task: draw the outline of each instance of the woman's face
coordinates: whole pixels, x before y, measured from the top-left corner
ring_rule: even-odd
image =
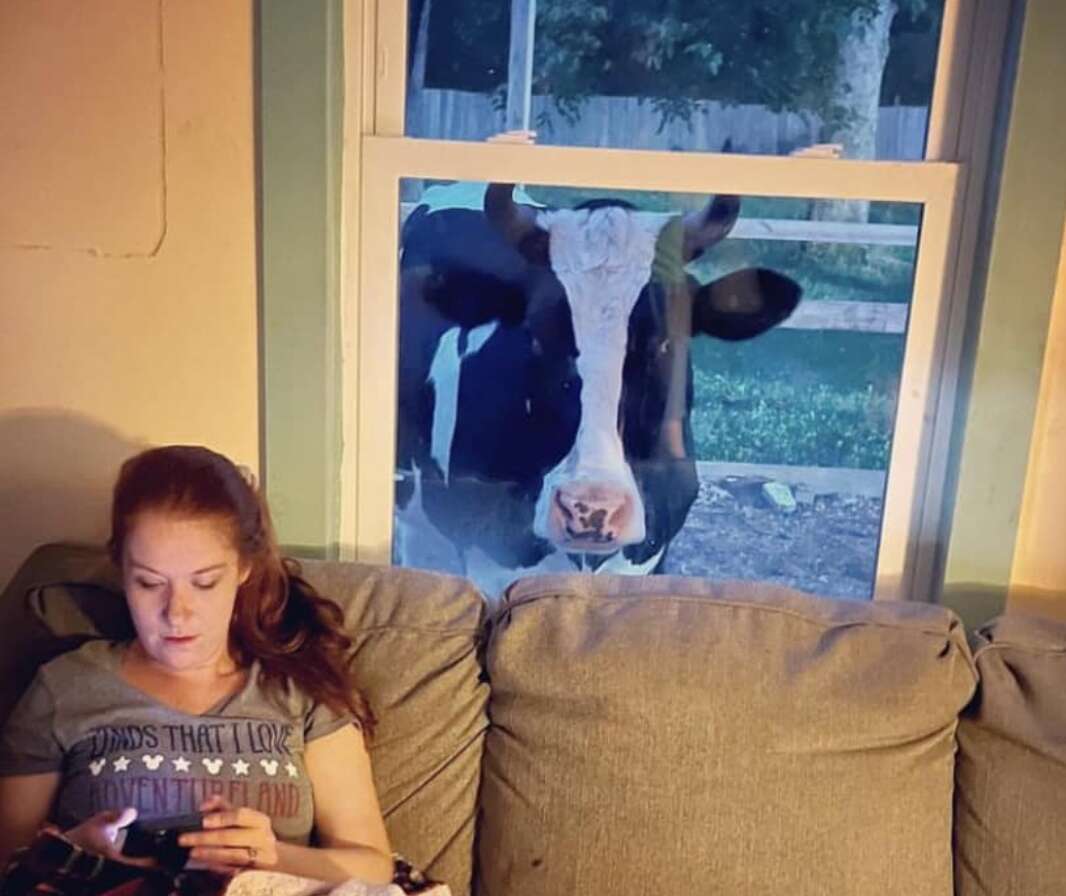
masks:
[[[141,646],[150,659],[174,672],[217,668],[229,662],[228,635],[238,587],[247,579],[249,571],[241,569],[239,557],[224,521],[215,517],[190,517],[157,512],[140,513],[131,525],[123,550],[123,578],[128,604]]]

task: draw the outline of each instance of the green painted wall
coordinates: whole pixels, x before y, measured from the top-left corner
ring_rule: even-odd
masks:
[[[280,539],[290,552],[314,556],[331,556],[333,549],[340,451],[337,398],[340,383],[338,310],[339,288],[340,179],[343,95],[342,0],[260,0],[258,7],[258,49],[261,357],[262,363],[263,450],[265,481]]]
[[[972,624],[1003,610],[1009,584],[1066,210],[1066,4],[1059,0],[1028,0],[989,263],[972,376],[961,433],[957,492],[945,569],[943,599]]]

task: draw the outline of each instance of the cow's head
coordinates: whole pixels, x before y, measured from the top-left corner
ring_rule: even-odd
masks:
[[[596,202],[571,210],[539,210],[513,202],[511,185],[490,185],[485,197],[485,213],[503,235],[535,264],[547,263],[563,290],[571,328],[574,370],[580,383],[580,423],[570,452],[544,477],[534,515],[534,532],[570,552],[607,553],[645,540],[645,506],[625,450],[622,431],[626,426],[647,425],[649,421],[624,419],[623,372],[626,365],[660,378],[661,418],[650,422],[659,430],[657,453],[683,457],[688,409],[688,341],[694,332],[730,339],[749,338],[782,321],[795,307],[800,293],[796,283],[767,270],[744,270],[700,289],[681,271],[682,265],[725,237],[740,214],[737,196],[717,196],[700,212],[683,217],[644,213],[616,202]],[[642,299],[646,304],[640,322],[634,321],[634,309]]]
[[[485,255],[471,264],[467,248],[453,231],[427,236],[435,259],[424,269],[448,269],[447,284],[427,298],[444,317],[469,330],[495,320],[512,333],[503,366],[524,369],[522,396],[515,395],[538,442],[550,446],[540,454],[533,526],[535,534],[568,552],[608,554],[646,539],[646,509],[633,462],[687,461],[691,467],[688,417],[691,394],[689,342],[693,335],[705,334],[731,340],[750,338],[779,323],[795,309],[801,290],[792,280],[765,269],[744,269],[701,288],[682,266],[727,235],[740,214],[737,196],[717,196],[701,211],[684,216],[642,212],[618,201],[595,201],[573,209],[539,209],[514,202],[512,184],[493,184],[485,193],[484,214],[502,254],[484,246]],[[521,427],[513,424],[513,451],[523,452]],[[412,265],[421,250],[412,245]],[[464,260],[451,263],[441,253]]]

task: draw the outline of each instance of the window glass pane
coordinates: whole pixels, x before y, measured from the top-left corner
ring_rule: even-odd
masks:
[[[408,0],[408,88],[405,132],[412,137],[481,141],[508,131],[535,131],[537,143],[690,151],[719,151],[726,145],[736,152],[783,155],[813,147],[850,158],[918,159],[923,157],[944,0],[587,0]]]
[[[534,572],[589,570],[646,574],[653,572],[772,581],[831,596],[867,599],[873,592],[886,478],[914,276],[920,205],[529,187],[459,183],[404,182],[401,276],[394,561],[468,575],[493,596],[514,577]]]

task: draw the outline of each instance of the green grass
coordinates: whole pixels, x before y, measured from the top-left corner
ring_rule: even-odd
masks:
[[[704,337],[692,343],[695,397],[691,418],[699,460],[834,467],[842,466],[884,470],[887,466],[903,347],[901,337],[852,333],[776,330],[748,342],[726,343]]]
[[[890,439],[890,420],[894,407],[889,397],[872,392],[838,392],[823,384],[809,388],[786,382],[759,383],[720,375],[696,374],[700,399],[692,414],[697,459],[825,467],[854,467],[883,470],[887,468]]]

